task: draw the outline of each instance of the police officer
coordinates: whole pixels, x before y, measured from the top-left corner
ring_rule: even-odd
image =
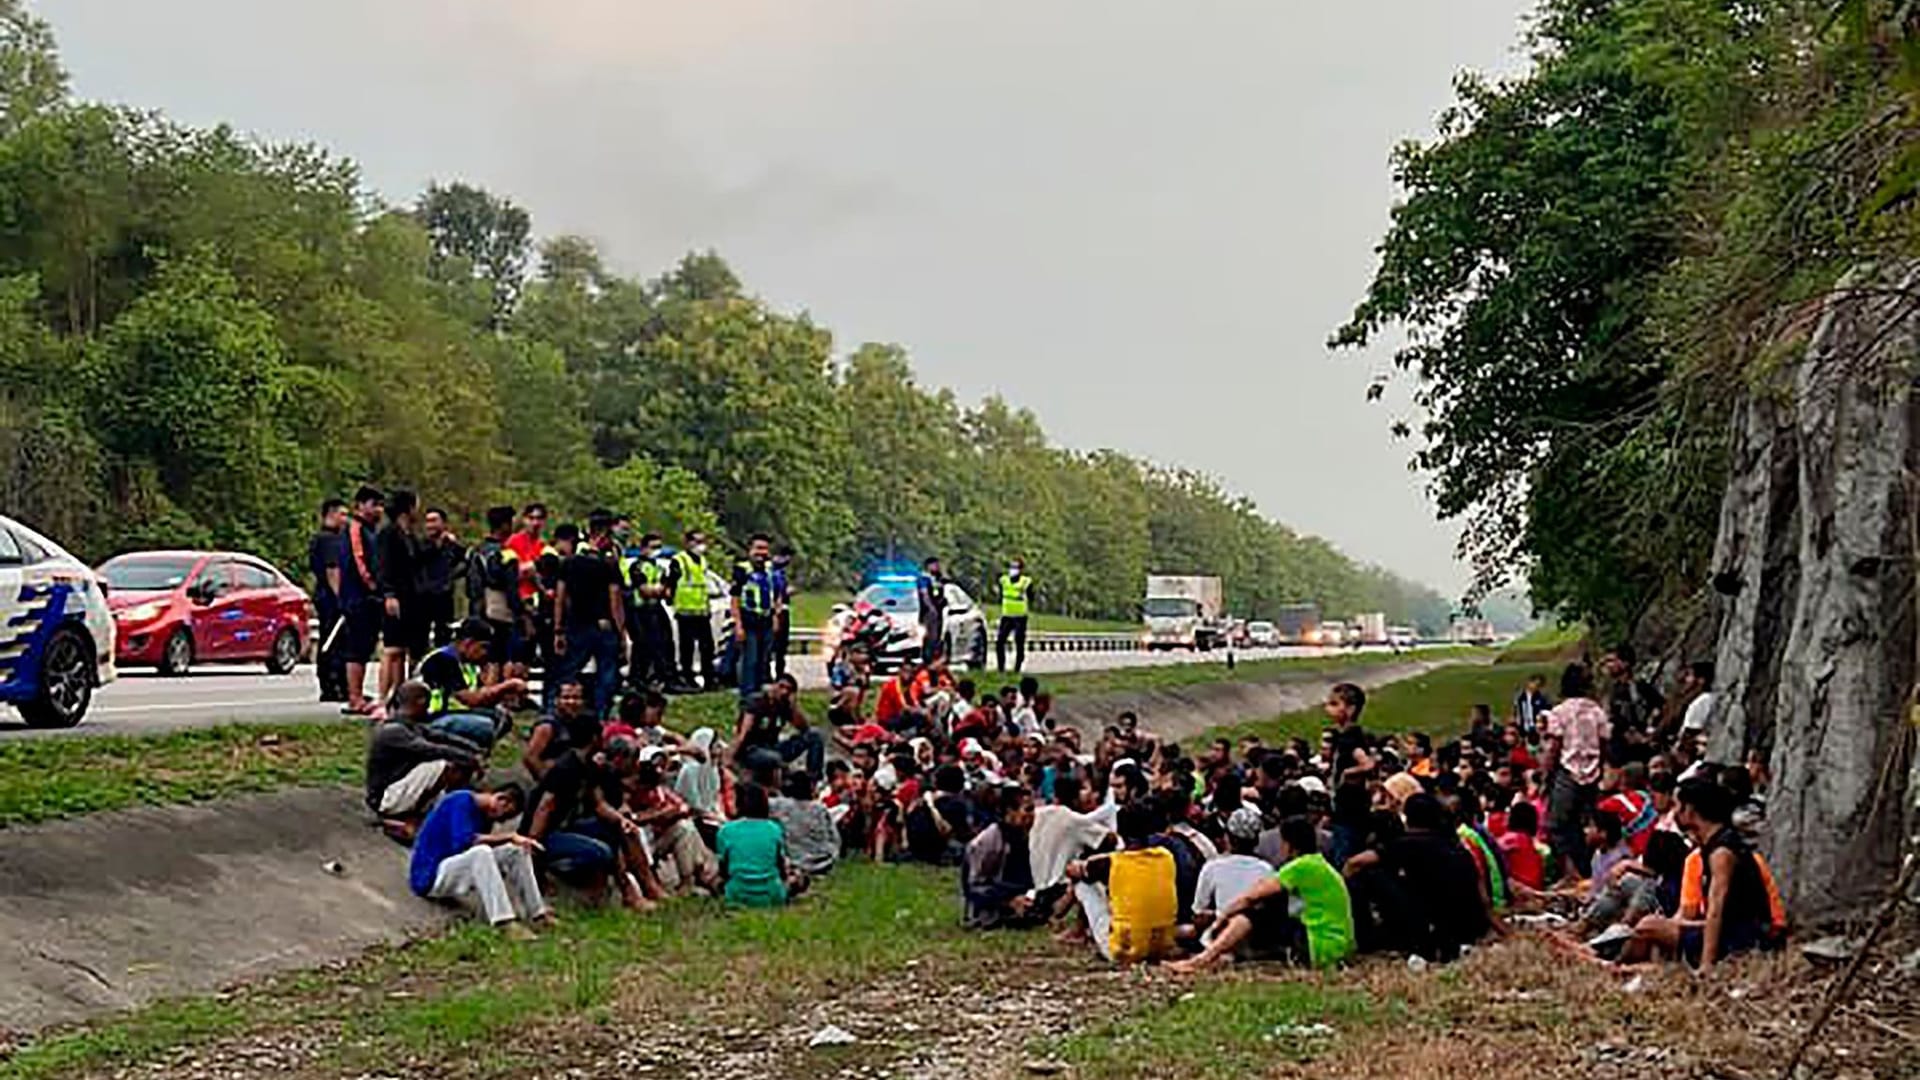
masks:
[[[1000,672],[1007,671],[1007,645],[1011,638],[1016,644],[1014,671],[1018,672],[1023,668],[1026,649],[1027,631],[1033,580],[1024,574],[1024,561],[1017,556],[1010,560],[1007,570],[1000,578],[1001,610],[996,642],[997,665]]]
[[[788,653],[791,639],[790,572],[792,562],[796,554],[792,546],[783,544],[774,554],[772,564],[776,606],[772,664],[773,672],[776,678],[786,674]]]
[[[944,632],[946,603],[945,580],[940,559],[936,557],[928,557],[923,564],[923,570],[917,580],[918,608],[923,634],[921,660],[928,663],[944,650]]]
[[[329,498],[320,508],[320,527],[309,542],[309,568],[314,581],[313,591],[319,622],[320,648],[316,659],[321,702],[343,702],[347,700],[345,663],[348,649],[335,635],[344,631],[338,624],[343,616],[340,599],[335,584],[341,562],[341,534],[348,521],[348,506],[343,500]]]
[[[733,576],[732,605],[736,651],[738,693],[743,704],[749,702],[772,681],[771,668],[774,622],[780,604],[770,563],[771,539],[763,534],[755,534],[749,541],[747,558],[738,563]]]
[[[659,558],[664,538],[655,533],[646,533],[621,566],[623,584],[631,604],[628,625],[632,647],[630,682],[635,688],[680,689],[672,658],[673,624],[667,608],[678,574],[677,564]]]
[[[689,688],[714,689],[717,685],[714,664],[714,648],[708,594],[707,539],[699,529],[690,529],[685,534],[683,548],[673,556],[678,575],[671,594],[678,645],[681,682]],[[694,664],[696,651],[700,661],[700,681],[696,682]]]

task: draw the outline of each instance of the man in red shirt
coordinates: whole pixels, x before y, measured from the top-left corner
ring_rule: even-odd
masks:
[[[882,683],[876,697],[874,722],[891,730],[899,730],[898,726],[915,706],[913,688],[919,669],[918,661],[910,659],[904,661],[894,677]]]
[[[521,529],[508,538],[504,546],[513,552],[517,558],[521,576],[520,591],[523,602],[531,600],[536,590],[534,571],[539,557],[550,549],[542,537],[548,514],[547,509],[542,503],[528,503],[523,512]]]
[[[1617,770],[1608,769],[1607,785],[1611,790],[1604,794],[1597,809],[1612,814],[1621,821],[1623,835],[1635,858],[1644,856],[1652,833],[1661,816],[1649,789],[1648,771],[1643,763],[1631,762]]]

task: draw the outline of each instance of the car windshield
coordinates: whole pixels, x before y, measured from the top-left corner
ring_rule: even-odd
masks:
[[[906,581],[882,581],[867,586],[856,597],[857,602],[871,605],[889,613],[913,614],[918,612],[918,593],[914,583]]]
[[[1256,622],[1249,625],[1249,632],[1253,633],[1264,634],[1273,632],[1275,628],[1274,624],[1267,622]]]
[[[184,582],[197,563],[196,559],[189,557],[122,557],[111,560],[100,568],[100,573],[112,589],[119,591],[164,591],[176,588]]]
[[[1189,617],[1197,614],[1199,607],[1197,601],[1185,598],[1147,598],[1144,607],[1145,616],[1149,618],[1176,618]]]

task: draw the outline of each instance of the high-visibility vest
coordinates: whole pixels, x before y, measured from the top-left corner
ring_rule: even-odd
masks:
[[[1028,616],[1028,598],[1032,584],[1032,578],[1024,574],[1017,579],[1007,574],[1003,574],[1000,579],[1001,599],[1001,612],[1002,616],[1023,617]]]
[[[680,614],[706,614],[709,609],[707,582],[707,567],[704,559],[682,549],[674,557],[681,573],[673,595],[673,609]]]
[[[620,569],[622,581],[630,593],[637,588],[655,586],[661,583],[665,575],[665,570],[656,559],[631,556],[621,560]],[[660,603],[659,598],[635,597],[637,603]]]
[[[430,690],[429,705],[429,713],[434,716],[441,716],[465,707],[442,688],[435,687]],[[480,677],[480,670],[477,665],[472,665],[460,660],[454,646],[449,645],[435,651],[451,655],[458,663],[462,678],[461,692],[479,687]]]
[[[742,614],[770,616],[773,610],[773,594],[772,571],[767,568],[755,569],[749,560],[741,560],[738,565],[745,578],[739,597]]]

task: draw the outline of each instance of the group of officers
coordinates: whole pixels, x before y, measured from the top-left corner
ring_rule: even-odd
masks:
[[[367,663],[379,647],[379,700],[384,701],[430,650],[451,648],[459,594],[464,592],[468,617],[484,620],[492,632],[481,664],[486,682],[524,676],[536,661],[551,675],[542,681],[548,699],[558,686],[578,680],[604,716],[619,689],[622,668],[631,686],[669,693],[693,693],[720,687],[715,636],[716,604],[724,597],[732,636],[728,667],[744,701],[785,671],[791,627],[790,576],[794,551],[755,533],[726,579],[709,557],[709,537],[689,528],[674,548],[659,533],[639,533],[629,519],[601,509],[588,514],[585,530],[566,522],[549,531],[546,505],[496,506],[486,513],[487,534],[469,548],[453,534],[446,513],[430,506],[417,527],[418,500],[412,493],[364,487],[350,504],[328,499],[309,552],[320,624],[318,655],[322,700],[346,702],[346,712],[370,713],[377,707],[362,691]],[[1016,557],[998,582],[1002,607],[997,646],[1000,669],[1008,670],[1008,644],[1014,645],[1013,670],[1023,667],[1033,582]],[[928,559],[921,577],[920,610],[928,650],[944,642],[945,582],[938,559]]]

